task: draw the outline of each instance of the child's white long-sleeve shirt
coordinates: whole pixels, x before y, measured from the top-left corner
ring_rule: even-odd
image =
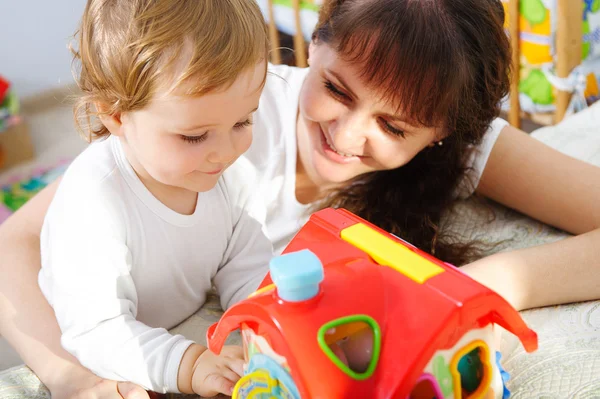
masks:
[[[40,287],[53,308],[62,331],[62,345],[84,365],[103,378],[131,381],[158,392],[177,392],[177,373],[182,356],[192,342],[181,336],[173,336],[166,331],[189,317],[205,302],[206,295],[214,283],[224,308],[243,299],[257,288],[268,269],[268,264],[272,251],[270,242],[263,233],[261,224],[248,214],[253,196],[243,190],[252,189],[252,184],[240,184],[239,177],[252,172],[241,159],[226,172],[213,190],[199,194],[195,213],[191,215],[178,214],[159,202],[140,181],[125,157],[118,138],[113,137],[92,145],[79,156],[65,173],[45,220],[41,237],[42,269],[39,275]]]

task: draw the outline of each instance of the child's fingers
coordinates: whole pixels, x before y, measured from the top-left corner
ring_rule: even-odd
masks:
[[[228,368],[236,374],[236,380],[242,377],[244,373],[243,367],[244,365],[244,360],[240,358],[229,358],[227,362],[227,364]]]
[[[225,357],[230,357],[242,359],[244,358],[244,354],[243,349],[241,346],[226,346],[225,348],[224,346],[223,354],[227,356]]]
[[[235,384],[242,377],[236,372],[228,368],[223,368],[220,373],[225,378]]]
[[[207,376],[201,389],[197,392],[195,392],[201,396],[209,397],[214,396],[218,393],[221,393],[229,396],[233,393],[234,383],[223,376],[219,374],[214,373]]]

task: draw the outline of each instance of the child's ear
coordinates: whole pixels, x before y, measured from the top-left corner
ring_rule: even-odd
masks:
[[[103,104],[99,103],[94,103],[98,113],[98,117],[102,123],[109,131],[112,135],[119,136],[123,136],[122,129],[122,121],[121,119],[122,115],[120,112],[111,114],[108,107]]]

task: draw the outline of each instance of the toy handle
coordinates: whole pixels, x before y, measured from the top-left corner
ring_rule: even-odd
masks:
[[[211,342],[213,342],[216,329],[217,329],[218,323],[218,322],[213,324],[207,329],[206,338],[207,345],[209,349],[210,350],[216,354],[219,354],[221,350],[222,346],[223,345],[211,345]],[[218,346],[218,350],[216,350],[217,348]]]

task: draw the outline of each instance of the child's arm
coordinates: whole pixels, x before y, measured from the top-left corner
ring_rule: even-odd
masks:
[[[131,381],[158,392],[177,391],[177,369],[184,352],[192,342],[180,336],[171,336],[166,330],[148,327],[135,319],[137,311],[137,293],[130,273],[132,264],[126,241],[127,228],[124,215],[125,209],[111,196],[101,192],[90,193],[89,186],[76,190],[64,180],[47,215],[41,236],[42,258],[42,269],[39,276],[40,287],[54,309],[62,334],[61,341],[64,348],[79,360],[81,364],[103,378]]]
[[[108,380],[103,380],[85,368],[70,354],[63,349],[60,343],[61,333],[52,309],[43,296],[37,283],[37,279],[40,268],[40,233],[45,214],[58,185],[57,181],[43,190],[28,202],[0,226],[0,273],[3,277],[0,281],[0,336],[4,337],[15,349],[23,360],[35,373],[50,391],[53,398],[59,399],[70,398],[77,394],[85,397],[92,395],[106,399],[136,398],[141,399],[148,399],[148,394],[140,387],[130,383],[119,383]]]
[[[86,186],[72,191],[64,183],[48,213],[42,232],[42,268],[39,279],[42,290],[54,308],[62,333],[62,345],[84,365],[101,377],[115,380],[130,381],[157,392],[183,392],[187,393],[218,392],[224,387],[230,394],[230,386],[237,380],[243,363],[242,356],[216,356],[181,336],[173,336],[164,329],[147,326],[136,319],[138,298],[131,272],[132,256],[126,244],[129,230],[126,221],[127,208],[119,202],[119,196],[111,195],[109,189],[93,193]],[[227,385],[223,380],[233,380]]]
[[[503,295],[518,309],[522,309],[576,301],[596,299],[600,297],[600,205],[600,168],[565,155],[553,149],[512,127],[508,126],[503,129],[491,153],[477,190],[481,194],[539,220],[579,236],[554,243],[495,255],[482,259],[462,269]]]
[[[252,182],[256,179],[247,172],[255,169],[245,166],[247,161],[242,157],[231,166],[223,177],[228,194],[233,217],[233,233],[229,240],[229,244],[222,263],[213,280],[215,286],[220,296],[221,306],[225,309],[238,302],[245,299],[256,290],[268,272],[269,263],[273,255],[273,247],[265,232],[262,222],[255,214],[261,214],[264,209],[264,199],[254,195],[253,191],[256,186]]]

